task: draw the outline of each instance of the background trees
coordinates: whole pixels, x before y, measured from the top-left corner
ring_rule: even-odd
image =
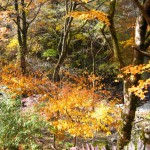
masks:
[[[1,85],[7,86],[9,93],[15,98],[19,97],[23,94],[28,97],[36,95],[42,105],[40,110],[55,129],[51,132],[57,137],[61,133],[71,135],[72,137],[81,136],[82,131],[81,128],[83,127],[85,131],[85,136],[100,131],[106,131],[110,133],[110,126],[113,125],[113,117],[119,121],[121,117],[112,115],[117,109],[114,104],[124,102],[124,108],[122,112],[122,119],[121,127],[119,131],[120,135],[118,139],[118,149],[122,149],[130,141],[132,126],[137,105],[140,98],[144,99],[144,89],[149,86],[148,73],[141,78],[141,73],[145,72],[149,72],[149,65],[142,65],[148,63],[149,55],[149,6],[149,1],[147,0],[142,3],[136,0],[131,1],[113,0],[109,2],[102,0],[87,1],[83,0],[48,1],[38,0],[33,1],[25,0],[5,1],[0,1],[1,14],[1,31],[1,43],[0,47],[1,59]],[[121,67],[125,67],[122,74],[123,78],[123,82],[118,80],[117,75],[121,73]],[[6,24],[2,22],[5,18],[4,13],[8,16],[9,20]],[[17,65],[17,57],[19,57],[20,66]],[[77,129],[81,129],[77,134],[73,134]],[[9,21],[11,20],[15,22],[12,25]],[[100,124],[95,125],[98,119]],[[106,117],[104,123],[101,119]],[[118,126],[118,122],[115,125],[116,129]],[[7,33],[2,28],[7,29]],[[101,111],[106,113],[101,115]],[[84,126],[85,122],[89,126]],[[134,66],[127,66],[130,64]],[[115,109],[110,110],[111,107]],[[87,130],[91,131],[89,134]],[[103,127],[102,122],[105,124]]]

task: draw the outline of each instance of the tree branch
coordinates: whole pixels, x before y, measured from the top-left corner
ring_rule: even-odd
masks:
[[[144,8],[144,6],[142,6],[138,0],[132,0],[134,4],[138,7],[146,21],[150,26],[150,17],[147,12]]]
[[[28,26],[28,28],[30,24],[35,20],[39,13],[41,9],[42,5],[40,5],[38,10],[34,17],[35,18],[31,18],[33,19],[27,22]]]
[[[41,7],[49,0],[47,0],[45,1],[41,4],[40,5],[38,10],[33,19],[32,17],[32,20],[28,21],[27,24],[27,29],[31,23],[35,20],[39,13],[41,9]]]
[[[142,51],[136,47],[134,46],[132,46],[133,49],[137,51],[141,54],[145,56],[150,58],[150,53]]]
[[[31,1],[27,4],[27,7],[29,7],[33,0],[29,0]]]
[[[9,0],[7,0],[7,1],[5,5],[5,6],[0,5],[0,10],[5,11],[6,11],[7,8],[9,4]]]
[[[150,45],[150,37],[146,39],[144,45],[144,46],[145,51]]]
[[[14,18],[13,20],[21,32],[23,32],[22,28],[21,27],[19,23],[18,25],[18,23]]]

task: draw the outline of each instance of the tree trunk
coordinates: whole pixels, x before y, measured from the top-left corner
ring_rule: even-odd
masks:
[[[139,99],[138,97],[134,95],[134,93],[129,92],[129,88],[130,88],[137,85],[140,78],[140,75],[135,75],[133,79],[130,75],[124,80],[124,108],[122,112],[122,121],[119,133],[119,137],[117,145],[118,146],[117,148],[118,150],[122,150],[126,144],[127,145],[129,143],[131,138],[132,124],[134,120],[135,116],[135,112],[137,107],[137,103]],[[142,16],[139,16],[136,21],[135,34],[135,44],[137,48],[141,51],[143,51],[145,50],[144,45],[145,37],[147,29],[147,24],[145,20]],[[143,55],[140,55],[142,54],[135,50],[134,49],[134,54],[133,65],[138,65],[143,63]]]
[[[22,46],[20,49],[20,66],[22,74],[25,75],[26,73],[26,61],[25,56],[23,50],[24,52],[24,48]]]
[[[132,124],[134,120],[135,116],[135,112],[136,110],[138,97],[136,96],[132,93],[127,90],[133,86],[133,85],[137,84],[138,78],[135,79],[135,81],[132,81],[129,76],[129,78],[127,78],[124,82],[124,108],[122,112],[122,121],[120,126],[119,137],[117,145],[117,149],[119,150],[123,150],[124,146],[126,146],[130,140],[131,138]]]
[[[64,26],[64,33],[62,39],[61,49],[61,53],[59,57],[59,59],[55,67],[53,75],[53,81],[59,81],[60,79],[59,74],[61,65],[62,65],[65,59],[67,54],[70,41],[69,36],[71,25],[71,24],[73,20],[73,18],[71,17],[67,17],[69,18],[66,18]],[[73,5],[72,3],[73,3],[72,1],[70,5],[70,9],[67,7],[69,7],[68,0],[64,1],[66,2],[66,14],[68,14],[68,11],[74,11],[76,7],[76,3],[75,1]]]
[[[27,25],[26,18],[26,14],[25,10],[24,10],[26,6],[24,0],[21,0],[22,12],[22,42],[21,57],[21,65],[22,73],[25,74],[26,74],[26,62],[27,48]]]
[[[25,5],[24,0],[21,0],[21,4],[22,8],[21,13],[22,11],[21,16],[20,18],[19,9],[19,5],[18,0],[15,0],[15,10],[17,14],[17,17],[15,22],[17,25],[17,29],[18,41],[19,45],[20,59],[20,67],[23,75],[27,74],[26,73],[26,62],[27,46],[27,28],[28,30],[26,19],[26,14],[25,10],[24,10],[26,6]],[[21,24],[22,22],[22,26]]]
[[[114,25],[114,19],[113,21],[114,17],[116,4],[116,0],[111,0],[110,3],[110,8],[108,17],[110,24],[109,29],[111,34],[112,40],[113,49],[114,55],[115,60],[119,63],[119,66],[120,68],[124,66],[123,60],[122,59],[120,50],[119,45],[119,44],[116,32]]]

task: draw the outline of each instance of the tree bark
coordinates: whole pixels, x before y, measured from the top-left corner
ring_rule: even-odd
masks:
[[[72,21],[73,21],[73,17],[67,17],[65,20],[64,27],[64,31],[62,39],[61,49],[61,53],[59,57],[58,61],[55,67],[53,75],[53,81],[59,81],[60,79],[59,74],[61,65],[62,65],[65,59],[67,54],[70,41],[69,39],[69,35]],[[76,6],[76,2],[72,2],[71,0],[70,9],[69,7],[68,0],[64,1],[66,2],[66,13],[67,15],[69,10],[70,12],[75,10]]]
[[[136,3],[135,4],[139,9],[142,14],[142,15],[145,19],[150,26],[150,10],[149,12],[150,5],[150,1],[148,0],[143,0],[144,2],[144,6],[140,4],[139,0],[131,0],[134,2],[132,3]]]
[[[119,133],[119,137],[117,145],[117,149],[120,150],[121,150],[130,142],[131,136],[132,126],[135,116],[135,112],[137,107],[137,103],[139,99],[139,98],[129,91],[129,87],[130,88],[137,85],[140,78],[140,75],[134,75],[134,78],[133,78],[129,75],[124,81],[124,108],[122,112],[122,121]],[[145,51],[146,50],[144,45],[147,28],[147,24],[143,16],[141,15],[137,18],[135,28],[135,44],[137,48],[141,51]],[[144,59],[143,55],[136,50],[134,50],[134,54],[133,65],[137,65],[142,64]]]
[[[129,143],[131,138],[132,124],[134,120],[135,116],[135,112],[136,110],[138,97],[136,96],[132,93],[127,90],[132,87],[132,86],[137,84],[138,78],[137,76],[133,82],[130,78],[129,76],[126,80],[125,78],[124,85],[124,108],[121,115],[122,119],[121,126],[120,124],[119,138],[117,144],[117,150],[123,150],[124,146],[125,146]]]
[[[24,9],[25,9],[25,5],[24,0],[21,0],[21,4],[22,8],[21,12],[22,12],[20,17],[19,3],[18,0],[15,0],[15,9],[17,17],[15,22],[17,26],[17,30],[18,40],[19,45],[20,59],[20,67],[23,75],[27,74],[26,73],[26,62],[27,46],[27,26],[26,17],[26,13]],[[22,22],[22,26],[21,24]]]
[[[28,3],[24,0],[15,0],[14,7],[15,7],[16,15],[16,19],[14,19],[15,24],[16,22],[17,28],[17,33],[19,46],[20,60],[20,67],[23,75],[27,74],[26,73],[26,57],[28,53],[27,39],[28,29],[30,25],[36,18],[39,13],[41,8],[44,4],[46,1],[42,3],[40,3],[38,10],[35,14],[33,18],[32,19],[27,21],[27,17],[26,8],[30,6],[31,5],[33,1],[31,1]]]
[[[109,29],[111,34],[113,47],[114,56],[115,60],[119,63],[119,66],[120,68],[124,66],[124,65],[121,55],[119,44],[117,36],[116,31],[114,24],[114,17],[116,4],[116,0],[111,0],[110,3],[110,8],[108,17],[110,24]]]

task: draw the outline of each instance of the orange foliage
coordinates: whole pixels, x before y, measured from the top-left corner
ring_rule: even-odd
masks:
[[[99,95],[94,93],[94,91],[89,89],[84,88],[82,85],[78,86],[71,86],[67,84],[62,86],[64,87],[60,89],[59,89],[58,93],[60,93],[58,95],[54,97],[50,97],[48,101],[44,107],[40,110],[45,114],[47,118],[57,130],[58,132],[62,132],[71,134],[73,136],[78,136],[89,137],[93,136],[95,132],[100,130],[101,131],[105,132],[110,135],[110,126],[115,125],[113,126],[117,125],[116,117],[118,117],[118,112],[119,112],[112,103],[105,104],[99,99]]]
[[[56,135],[64,133],[68,133],[73,136],[78,136],[89,137],[93,136],[95,132],[100,131],[110,134],[110,127],[117,127],[119,119],[119,109],[116,110],[115,103],[107,103],[105,99],[109,94],[106,90],[102,90],[103,85],[100,84],[100,78],[93,75],[88,75],[86,72],[83,76],[79,77],[69,75],[68,73],[64,74],[69,81],[65,82],[64,81],[57,84],[52,83],[46,76],[46,74],[35,70],[29,74],[25,76],[23,76],[18,68],[18,66],[14,64],[9,65],[4,67],[1,72],[1,85],[5,85],[8,87],[10,94],[11,92],[14,98],[22,94],[26,94],[28,96],[36,95],[40,95],[40,102],[45,103],[40,109],[41,112],[54,127],[55,128],[54,132]],[[93,81],[95,82],[95,86],[93,86]]]
[[[146,64],[135,65],[137,66],[129,65],[121,69],[122,73],[121,75],[120,73],[118,77],[121,78],[123,78],[127,76],[127,75],[131,75],[142,74],[146,72],[150,72],[150,62]]]
[[[134,81],[136,75],[138,74],[142,74],[148,72],[146,73],[150,73],[150,62],[147,64],[143,64],[135,66],[131,65],[128,66],[123,68],[122,70],[123,74],[121,74],[120,73],[119,78],[127,78],[125,77],[130,76],[130,80],[133,80]],[[145,95],[148,91],[147,90],[148,86],[150,86],[150,79],[146,79],[144,80],[140,80],[139,79],[138,84],[137,86],[133,86],[130,88],[129,89],[130,92],[135,92],[133,93],[142,99],[146,98],[145,97]]]
[[[6,85],[11,93],[12,93],[13,98],[14,98],[23,94],[27,96],[30,96],[36,94],[41,94],[43,95],[51,91],[53,88],[54,87],[48,78],[42,72],[38,71],[30,72],[30,74],[25,76],[21,74],[21,70],[17,68],[19,68],[17,64],[9,64],[9,65],[2,68],[1,75],[1,85]]]
[[[83,19],[87,20],[98,19],[98,20],[103,22],[107,25],[110,25],[109,21],[106,14],[103,12],[95,10],[90,10],[88,11],[79,11],[71,12],[67,15],[69,15],[77,19]]]
[[[139,83],[138,86],[131,86],[133,87],[129,89],[130,92],[134,92],[135,94],[136,95],[140,97],[142,99],[144,99],[145,98],[145,94],[148,92],[147,89],[150,84],[150,79],[146,79],[148,80],[143,81],[145,80],[139,80],[138,83]]]
[[[122,47],[126,48],[130,46],[134,45],[134,38],[131,38],[125,41],[121,41],[120,44],[125,45]]]

